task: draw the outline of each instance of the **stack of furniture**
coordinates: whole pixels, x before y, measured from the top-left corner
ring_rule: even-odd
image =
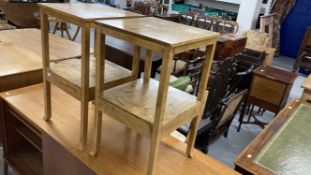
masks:
[[[297,71],[299,67],[300,67],[306,70],[311,70],[311,27],[308,27],[307,31],[305,33],[304,38],[301,45],[294,65],[293,68],[294,71]]]
[[[88,102],[94,99],[95,81],[95,58],[90,55],[90,30],[94,25],[94,21],[100,19],[112,19],[121,18],[142,17],[142,15],[131,12],[97,4],[67,3],[68,4],[54,3],[49,4],[40,4],[41,16],[42,43],[43,53],[43,61],[45,92],[45,100],[46,110],[44,119],[48,121],[51,117],[51,91],[50,86],[53,84],[64,90],[71,95],[81,101],[81,110],[80,143],[80,148],[83,150],[87,142],[88,114]],[[81,53],[81,59],[71,59],[65,60],[56,64],[50,64],[48,28],[48,16],[56,17],[63,22],[68,22],[76,25],[81,28],[81,42],[82,46]],[[133,79],[137,75],[125,69],[110,62],[107,62],[106,69],[107,73],[105,79],[106,81],[104,87],[109,88]]]
[[[96,124],[94,150],[90,153],[95,156],[100,148],[101,142],[102,112],[121,122],[138,133],[151,138],[151,143],[149,152],[148,175],[155,174],[155,165],[160,143],[161,140],[183,124],[192,121],[187,150],[187,156],[192,157],[194,143],[196,136],[196,130],[202,114],[207,96],[206,87],[218,34],[209,31],[191,27],[155,18],[138,18],[134,19],[110,20],[97,21],[97,43],[96,84],[95,116]],[[128,83],[124,84],[105,90],[102,85],[105,73],[104,65],[105,61],[101,59],[105,54],[102,42],[106,34],[127,41],[131,42],[135,45],[134,49],[138,56],[142,46],[147,49],[146,61],[144,73],[144,78],[133,80]],[[203,65],[199,88],[197,97],[191,95],[168,86],[174,55],[191,49],[195,49],[201,47],[206,47],[207,50]],[[162,53],[163,57],[161,73],[159,82],[150,78],[151,62],[151,56],[153,51]],[[134,58],[135,63],[132,71],[138,74],[138,69],[139,57]]]

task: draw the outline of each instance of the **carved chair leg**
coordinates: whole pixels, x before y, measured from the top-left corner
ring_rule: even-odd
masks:
[[[4,160],[3,161],[3,175],[8,175],[8,167],[9,167],[7,162]]]

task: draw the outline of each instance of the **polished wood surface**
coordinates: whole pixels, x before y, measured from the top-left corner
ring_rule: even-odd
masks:
[[[0,92],[4,91],[18,88],[42,82],[42,60],[40,40],[40,30],[36,29],[18,29],[16,30],[0,31]],[[51,56],[53,60],[57,60],[69,57],[74,57],[79,56],[80,52],[79,51],[80,45],[76,43],[63,39],[59,37],[50,35],[51,39],[50,46],[51,44]]]
[[[138,79],[140,80],[133,81],[115,88],[109,89],[104,92],[104,96],[105,104],[99,107],[108,114],[119,120],[128,120],[127,125],[131,127],[132,124],[139,124],[139,126],[133,126],[133,128],[141,128],[141,130],[137,130],[142,134],[148,135],[151,133],[155,120],[154,116],[157,98],[157,90],[159,85],[158,81],[151,79],[149,81],[145,81],[142,79]],[[185,123],[190,120],[188,117],[192,118],[191,115],[198,115],[200,104],[195,97],[185,92],[169,87],[166,108],[164,115],[163,122],[162,120],[163,125],[172,125],[176,119],[182,120],[178,122]],[[166,135],[173,131],[175,126],[172,128],[165,128],[162,132],[163,135]],[[127,114],[120,115],[121,111],[126,111],[130,114]],[[183,111],[187,111],[186,113]]]
[[[304,82],[301,87],[303,88],[303,93],[301,99],[302,102],[309,104],[311,104],[311,75],[309,75],[307,79]]]
[[[62,89],[64,90],[79,100],[81,98],[81,94],[79,93],[79,89],[81,89],[81,60],[73,58],[74,59],[69,59],[55,62],[50,64],[48,71],[48,73],[52,76],[48,76],[48,80],[58,86],[62,86],[67,85]],[[105,77],[105,81],[104,85],[106,89],[128,81],[131,77],[131,71],[128,70],[109,61],[106,61],[105,66],[105,70],[106,72]],[[90,97],[89,95],[90,100],[94,100],[95,86],[95,59],[92,55],[90,58],[90,75],[89,79]]]
[[[275,55],[276,49],[274,48],[261,46],[249,45],[245,47],[248,49],[249,49],[262,52],[264,51],[266,54],[265,59],[263,64],[267,65],[271,65],[274,57]]]
[[[270,175],[275,175],[276,173],[271,171],[255,162],[256,157],[265,146],[273,137],[280,129],[285,123],[292,115],[299,104],[299,100],[293,100],[290,104],[279,113],[273,120],[255,139],[239,154],[235,160],[236,170],[237,170],[244,174]],[[287,154],[291,154],[288,152],[284,152],[284,156]],[[287,172],[291,171],[289,168]],[[297,164],[299,164],[299,161],[297,161]],[[293,158],[295,157],[291,157],[289,158]]]
[[[83,165],[87,167],[97,174],[107,174],[122,175],[127,174],[140,175],[145,174],[149,155],[145,153],[149,151],[150,140],[129,129],[124,125],[116,121],[105,115],[103,117],[102,126],[103,124],[101,153],[96,157],[89,156],[89,146],[83,152],[78,149],[80,120],[79,111],[80,102],[61,90],[53,86],[52,87],[53,94],[52,99],[53,109],[53,117],[48,123],[41,119],[45,112],[43,101],[44,96],[42,83],[21,89],[11,91],[1,94],[1,97],[27,122],[45,135],[52,138],[56,144],[64,148],[66,154],[69,153],[77,160],[81,161]],[[158,163],[158,174],[171,175],[169,174],[192,175],[210,174],[217,175],[229,175],[239,174],[221,163],[198,151],[194,150],[195,157],[191,159],[185,157],[183,151],[187,145],[170,136],[167,136],[160,145]],[[90,115],[90,131],[87,136],[91,139],[94,134],[94,129],[92,124],[94,119],[94,106],[91,104],[89,109]],[[77,167],[68,171],[72,173],[79,167]],[[57,172],[62,172],[57,165],[54,170],[60,170]],[[59,161],[55,161],[50,164],[55,165]],[[59,160],[60,164],[63,160]],[[15,139],[11,137],[9,139]]]
[[[146,18],[136,18],[124,20],[100,20],[95,23],[105,28],[108,28],[117,31],[122,31],[131,36],[150,40],[153,42],[161,44],[166,46],[173,47],[184,46],[190,43],[204,41],[217,38],[218,34],[214,32],[181,24],[177,24],[173,22],[159,19],[152,17]],[[111,35],[108,32],[107,35]]]
[[[45,10],[47,11],[51,11],[52,9],[53,13],[56,13],[62,15],[62,18],[72,18],[76,20],[81,20],[84,22],[93,22],[94,20],[103,19],[109,19],[133,17],[143,17],[143,15],[111,7],[106,5],[96,4],[74,3],[40,3],[39,6]]]
[[[40,62],[42,62],[42,58],[41,37],[41,33],[39,29],[17,29],[15,30],[11,30],[1,31],[0,34],[0,42],[8,42],[13,44],[24,48],[36,55],[36,57],[40,57]],[[53,35],[49,35],[50,41],[50,51],[51,57],[50,55],[51,60],[57,60],[66,58],[77,57],[81,55],[81,45],[77,43],[63,39],[57,36]]]
[[[257,68],[253,72],[253,78],[248,97],[247,102],[263,108],[273,112],[278,113],[286,104],[289,94],[291,88],[297,76],[294,72],[290,72],[284,69],[279,68],[270,66],[263,65]]]

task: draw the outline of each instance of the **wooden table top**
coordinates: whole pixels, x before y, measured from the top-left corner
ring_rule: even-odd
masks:
[[[260,46],[249,45],[245,47],[252,50],[260,51],[263,52],[264,51],[268,53],[273,53],[277,50],[275,48]]]
[[[37,70],[42,69],[42,54],[41,45],[40,30],[36,29],[18,29],[14,30],[0,31],[0,76],[6,76],[14,74]],[[51,39],[50,42],[51,52],[51,56],[53,60],[65,58],[70,57],[75,57],[80,55],[80,44],[67,40],[61,38],[50,34]]]
[[[133,175],[145,175],[147,167],[150,139],[144,137],[139,135],[135,132],[130,130],[125,126],[113,119],[104,115],[102,122],[103,127],[102,136],[102,145],[101,152],[96,158],[89,156],[89,147],[83,152],[78,149],[79,141],[79,129],[80,121],[79,116],[80,102],[56,87],[52,86],[52,92],[53,117],[49,123],[41,119],[44,115],[43,94],[43,84],[38,84],[33,86],[28,87],[3,93],[0,96],[15,109],[20,112],[25,119],[41,131],[49,135],[54,139],[74,156],[79,159],[93,170],[96,174]],[[195,156],[191,159],[186,157],[184,151],[187,145],[170,136],[164,138],[160,145],[158,163],[157,167],[159,174],[172,175],[204,175],[208,174],[219,175],[233,175],[238,173],[221,163],[198,151],[194,152]],[[94,106],[90,102],[89,117],[89,141],[94,134],[94,128],[93,124],[94,114]]]
[[[133,18],[129,19],[107,20],[99,20],[95,23],[106,28],[129,34],[129,35],[144,39],[165,45],[171,47],[177,47],[183,45],[185,45],[196,42],[205,41],[211,39],[216,39],[219,35],[219,33],[213,32],[206,30],[173,22],[152,17],[147,17],[145,18]]]
[[[257,68],[253,71],[253,74],[258,75],[272,79],[276,81],[279,81],[283,83],[289,84],[293,84],[296,78],[297,78],[297,74],[293,72],[291,72],[282,68],[270,66],[268,65],[263,65]]]
[[[33,52],[33,54],[37,56],[41,63],[42,61],[41,36],[41,31],[38,29],[18,29],[14,30],[10,30],[0,31],[0,42],[4,42],[11,43],[20,47],[22,47],[27,50]],[[50,56],[51,60],[56,60],[65,58],[76,57],[81,55],[81,45],[72,41],[50,34],[49,36],[50,38]],[[16,55],[16,51],[13,55],[11,56]],[[14,59],[14,57],[13,57],[9,59]],[[42,65],[39,67],[42,68]],[[2,59],[2,55],[0,58]],[[1,52],[0,55],[2,54]],[[26,58],[25,56],[24,59]]]
[[[309,171],[311,159],[310,158],[311,154],[310,149],[310,135],[308,131],[311,129],[310,120],[311,105],[299,104],[299,100],[294,100],[276,116],[272,122],[251,142],[235,160],[235,164],[240,168],[253,174],[264,175],[271,175],[280,174],[285,175],[300,174],[304,174]]]
[[[306,80],[304,82],[301,87],[307,90],[311,90],[311,73]]]
[[[51,10],[60,14],[63,16],[69,17],[85,21],[91,22],[95,20],[102,19],[108,19],[136,17],[143,17],[143,15],[132,12],[119,9],[107,6],[107,5],[94,4],[80,3],[77,2],[73,3],[39,3],[40,8],[45,8]]]

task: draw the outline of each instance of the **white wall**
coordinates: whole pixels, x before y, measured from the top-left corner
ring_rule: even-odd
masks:
[[[261,7],[262,5],[262,0],[241,0],[238,16],[237,21],[239,24],[239,32],[243,32],[249,30],[249,29],[253,29],[257,26],[256,25]]]

